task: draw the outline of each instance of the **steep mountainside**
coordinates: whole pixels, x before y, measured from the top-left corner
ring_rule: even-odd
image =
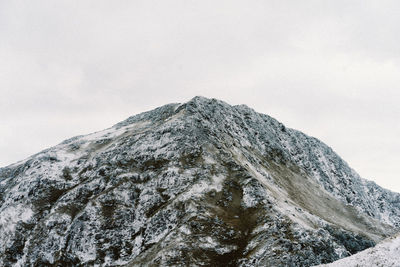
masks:
[[[400,266],[400,257],[399,259],[400,251],[400,235],[398,235],[387,239],[373,247],[346,258],[336,261],[330,264],[319,265],[321,266],[332,267],[340,267],[344,266],[349,267],[359,267],[357,266],[370,267],[381,266],[390,267],[388,266],[396,267]]]
[[[286,127],[271,117],[257,113],[246,106],[231,106],[221,101],[199,97],[183,104],[171,104],[132,117],[106,130],[89,135],[75,137],[13,165],[0,169],[0,266],[188,266],[257,266],[306,266],[331,262],[372,246],[377,242],[394,233],[400,226],[400,195],[389,191],[361,178],[330,148],[316,139]]]

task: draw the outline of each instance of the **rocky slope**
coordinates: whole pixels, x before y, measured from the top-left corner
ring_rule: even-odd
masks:
[[[370,267],[380,266],[389,267],[396,267],[400,266],[400,234],[387,239],[378,244],[374,247],[363,251],[351,256],[334,262],[330,264],[319,265],[321,266],[330,267],[340,267],[344,266],[349,267],[359,267],[357,266]]]
[[[231,106],[221,101],[199,97],[183,104],[170,104],[132,117],[106,130],[89,135],[75,137],[20,162],[0,169],[0,265],[5,266],[294,266],[309,266],[333,261],[367,248],[397,231],[400,226],[400,195],[389,191],[361,178],[330,148],[316,139],[286,127],[271,117],[257,113],[245,105]]]

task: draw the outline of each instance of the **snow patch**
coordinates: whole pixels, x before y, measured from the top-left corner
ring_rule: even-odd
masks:
[[[382,266],[392,266],[396,267],[400,266],[400,257],[399,259],[400,251],[400,235],[387,239],[372,248],[367,249],[363,251],[353,255],[334,262],[330,264],[320,265],[317,266],[336,267],[344,267],[342,266],[350,267],[354,267],[361,266],[365,267]]]
[[[0,236],[2,236],[7,233],[13,233],[15,230],[16,224],[20,221],[25,222],[29,221],[32,217],[33,213],[33,211],[29,208],[20,204],[16,205],[12,205],[8,206],[2,210],[0,212],[1,216],[0,217]]]

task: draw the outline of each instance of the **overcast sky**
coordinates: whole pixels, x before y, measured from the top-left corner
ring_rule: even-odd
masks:
[[[159,1],[146,0],[40,1],[0,0],[0,166],[6,166],[56,144],[67,138],[104,129],[132,115],[171,102],[184,102],[197,95],[217,98],[232,104],[246,104],[258,111],[273,116],[291,128],[295,128],[324,141],[349,163],[360,175],[394,191],[400,192],[400,121],[400,1],[309,0],[305,1],[265,0],[242,1],[226,0],[179,0]]]

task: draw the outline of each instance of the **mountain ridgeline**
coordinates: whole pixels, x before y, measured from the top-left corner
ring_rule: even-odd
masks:
[[[258,113],[244,105],[232,106],[218,100],[196,97],[186,103],[167,105],[129,118],[106,130],[84,136],[75,137],[15,164],[0,169],[0,266],[309,266],[328,263],[373,246],[379,241],[394,234],[400,228],[400,195],[361,178],[330,148],[318,140],[285,126],[269,116]]]

